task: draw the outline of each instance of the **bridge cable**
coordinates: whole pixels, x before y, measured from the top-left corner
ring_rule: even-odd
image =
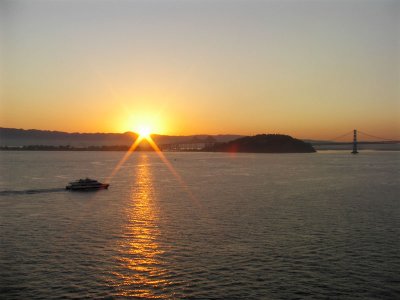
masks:
[[[358,132],[369,137],[376,138],[382,140],[389,141],[398,142],[397,140],[389,139],[385,138],[372,135],[358,130]]]
[[[353,134],[353,130],[344,134],[331,139],[326,140],[328,141],[334,141],[338,139],[342,138],[348,135]]]

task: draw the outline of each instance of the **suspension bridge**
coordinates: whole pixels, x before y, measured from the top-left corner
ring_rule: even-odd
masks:
[[[355,129],[351,131],[333,138],[326,141],[319,141],[311,142],[313,146],[319,147],[336,146],[344,146],[344,149],[347,149],[346,145],[353,147],[352,148],[351,154],[359,154],[359,145],[400,145],[400,140],[395,140],[377,136]],[[361,141],[360,136],[367,139]],[[351,140],[347,139],[351,138]]]

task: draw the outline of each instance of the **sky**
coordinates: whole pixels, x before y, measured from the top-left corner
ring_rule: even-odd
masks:
[[[124,132],[147,126],[155,133],[177,135],[200,134],[235,134],[282,133],[301,138],[328,139],[347,132],[355,128],[374,135],[395,139],[400,137],[400,1],[394,0],[212,0],[0,0],[0,126],[29,129],[57,130],[71,132]]]

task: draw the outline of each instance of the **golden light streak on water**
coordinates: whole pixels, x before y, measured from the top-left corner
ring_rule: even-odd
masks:
[[[161,234],[157,226],[158,216],[155,204],[153,182],[151,173],[148,163],[148,158],[147,154],[143,153],[140,158],[141,160],[136,169],[136,181],[135,188],[132,193],[131,201],[126,210],[127,220],[127,224],[124,230],[124,239],[119,247],[121,255],[117,259],[123,271],[113,273],[116,279],[112,284],[116,288],[118,296],[151,299],[168,299],[172,297],[166,292],[166,288],[173,283],[165,279],[167,271],[163,266],[163,262],[161,258],[164,252],[159,246],[157,242],[158,238]],[[184,189],[193,202],[199,203],[187,185],[150,136],[139,136],[114,169],[109,178],[112,178],[142,141],[146,140]]]
[[[158,243],[160,232],[157,225],[158,215],[152,176],[148,163],[148,157],[145,153],[140,156],[140,164],[136,170],[137,183],[132,190],[131,197],[129,204],[126,208],[126,224],[123,234],[124,238],[119,246],[120,251],[120,255],[117,259],[123,271],[113,274],[117,278],[114,284],[119,296],[127,297],[146,298],[169,298],[164,289],[171,283],[164,278],[167,271],[163,266],[162,255],[164,252],[160,247]]]

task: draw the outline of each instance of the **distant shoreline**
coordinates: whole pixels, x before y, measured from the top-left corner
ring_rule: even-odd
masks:
[[[26,146],[4,146],[0,147],[0,151],[128,151],[130,147],[128,146],[94,146],[82,147],[60,146],[38,145],[28,145]],[[135,151],[154,151],[150,149],[143,149],[138,147]]]
[[[30,152],[44,151],[55,152],[124,152],[129,151],[129,147],[122,149],[111,148],[111,150],[107,145],[106,149],[101,149],[101,147],[95,149],[91,147],[82,148],[78,147],[71,147],[67,149],[63,148],[37,148],[33,149],[29,147],[30,148],[18,147],[0,147],[0,151]],[[224,152],[205,150],[201,150],[188,149],[184,150],[162,150],[162,152],[192,152],[215,153],[230,153],[228,152]],[[360,149],[360,151],[392,151],[396,152],[400,151],[400,147],[389,149],[382,148],[376,149],[368,148],[364,149]],[[316,152],[337,151],[351,151],[351,149],[335,148],[330,148],[320,149],[316,148]],[[151,149],[135,149],[135,151],[144,152],[156,152]],[[256,153],[254,152],[240,152],[243,153]],[[273,152],[269,154],[274,154]]]

